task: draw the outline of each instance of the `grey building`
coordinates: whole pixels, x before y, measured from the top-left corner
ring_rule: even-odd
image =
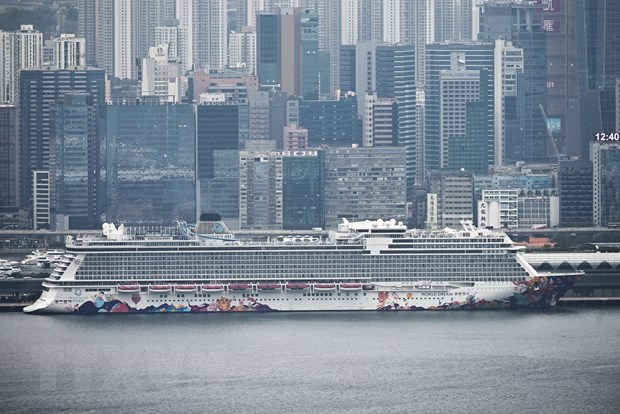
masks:
[[[300,126],[308,129],[308,148],[318,148],[324,145],[331,147],[349,147],[354,144],[362,144],[362,125],[361,120],[358,116],[357,99],[351,96],[346,96],[338,100],[303,100],[299,101],[299,122]]]
[[[17,127],[17,108],[13,105],[0,105],[0,207],[17,206],[18,202],[18,150]]]
[[[32,197],[32,172],[35,170],[50,171],[50,147],[52,143],[52,120],[51,111],[56,102],[62,99],[66,93],[86,93],[90,95],[94,106],[103,105],[105,97],[105,74],[103,70],[96,69],[74,70],[23,70],[20,75],[20,112],[19,123],[20,145],[20,203],[23,209],[29,208]]]
[[[358,104],[358,114],[362,115],[364,108],[365,92],[376,93],[378,98],[395,98],[398,103],[398,139],[406,154],[407,186],[409,197],[412,193],[415,180],[418,146],[416,132],[416,89],[415,66],[415,47],[408,45],[393,45],[364,42],[356,44],[355,51],[355,81]]]
[[[176,220],[195,221],[195,172],[196,158],[194,109],[192,105],[182,104],[165,104],[142,102],[112,104],[106,106],[106,156],[104,164],[107,186],[106,218],[109,222],[150,225],[169,225]]]
[[[434,43],[426,46],[426,83],[424,129],[424,164],[426,172],[437,171],[441,168],[441,126],[440,75],[442,71],[459,69],[473,71],[488,70],[489,75],[493,75],[494,61],[494,49],[491,43],[470,42],[466,43]],[[493,141],[489,145],[487,156],[489,165],[493,163]],[[492,120],[493,109],[492,105],[488,110]],[[492,76],[489,76],[489,85],[493,84]]]
[[[493,42],[498,39],[510,40],[515,46],[523,49],[523,72],[517,75],[517,117],[519,121],[518,129],[519,133],[514,137],[515,142],[508,141],[511,136],[506,136],[505,155],[507,162],[525,161],[530,162],[549,162],[547,128],[543,111],[547,106],[547,39],[543,24],[543,5],[533,2],[509,2],[489,1],[481,8],[480,21],[479,40]]]
[[[593,223],[593,187],[592,189],[593,177],[592,162],[588,160],[568,160],[559,162],[558,181],[558,191],[560,207],[560,227],[590,227]]]
[[[372,147],[368,148],[329,148],[325,150],[325,228],[335,228],[345,218],[352,221],[356,220],[396,219],[404,222],[406,215],[406,183],[405,154],[400,147]]]
[[[104,188],[101,178],[101,156],[100,152],[104,128],[103,107],[95,104],[92,96],[86,93],[66,93],[64,97],[56,102],[52,111],[54,144],[50,150],[50,167],[52,180],[51,197],[51,214],[58,230],[66,226],[71,229],[98,229],[105,200],[103,200]]]
[[[220,104],[205,104],[196,106],[196,178],[197,194],[196,217],[203,213],[213,212],[219,213],[230,229],[239,229],[239,152],[240,148],[239,133],[239,105],[231,102]]]
[[[616,143],[607,143],[593,142],[590,150],[593,169],[593,217],[594,225],[605,227],[611,224],[620,225],[620,144]]]
[[[580,123],[579,134],[581,154],[582,158],[587,159],[591,135],[602,131],[606,132],[615,131],[615,105],[614,92],[616,78],[620,78],[620,42],[618,38],[617,22],[620,21],[620,2],[613,0],[575,0],[575,38],[577,42],[576,49],[576,62],[578,73],[579,107]]]
[[[436,200],[434,202],[430,201],[427,207],[427,227],[432,228],[436,226],[440,228],[448,227],[457,229],[462,227],[461,220],[474,220],[474,214],[473,198],[474,192],[474,180],[471,172],[463,171],[443,171],[431,173],[429,181],[429,200]]]

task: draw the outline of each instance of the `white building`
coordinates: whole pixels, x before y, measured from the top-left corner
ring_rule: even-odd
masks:
[[[389,44],[396,44],[401,43],[401,24],[402,20],[401,5],[401,0],[383,0],[382,9],[382,41]]]
[[[444,70],[440,72],[439,81],[440,79],[440,125],[440,132],[439,136],[441,152],[440,153],[440,162],[441,168],[446,168],[450,167],[449,152],[449,142],[457,138],[464,138],[466,135],[466,126],[467,102],[475,102],[480,100],[480,72],[477,70],[463,70]]]
[[[512,98],[517,97],[517,74],[523,71],[524,63],[523,48],[518,48],[513,46],[512,42],[501,40],[496,40],[494,51],[494,138],[495,136],[494,167],[502,167],[504,163],[505,147],[505,119],[506,115],[505,104],[507,97]]]
[[[33,229],[37,230],[46,228],[49,229],[50,221],[50,187],[50,175],[49,171],[35,170],[32,177],[33,181],[32,187],[33,195]]]
[[[61,37],[53,39],[53,45],[54,65],[56,69],[86,69],[86,62],[85,39],[76,37],[74,34],[61,34]]]
[[[256,75],[256,33],[251,27],[245,27],[243,31],[238,33],[232,32],[229,36],[229,45],[228,66],[232,68],[241,68],[245,69],[245,73],[249,75]]]
[[[134,79],[137,73],[136,66],[134,62],[136,58],[134,44],[132,41],[132,32],[136,29],[132,27],[132,16],[134,9],[132,6],[132,0],[114,0],[114,43],[113,47],[114,53],[114,76],[123,79]]]
[[[176,0],[176,17],[179,21],[179,27],[184,28],[187,35],[184,46],[188,49],[186,65],[198,64],[202,68],[210,70],[222,69],[226,66],[228,49],[227,44],[228,33],[227,26],[227,0],[212,0],[208,1],[196,0]]]
[[[359,0],[341,0],[340,17],[341,45],[354,45],[357,43],[359,36],[358,30],[359,22]]]
[[[179,75],[179,68],[178,64],[169,60],[168,51],[168,45],[166,44],[150,48],[148,57],[142,59],[142,69],[141,92],[141,96],[157,96],[162,97],[162,101],[166,102],[177,103],[180,101],[182,91],[181,91]]]
[[[389,146],[398,144],[398,104],[396,98],[378,98],[376,93],[365,93],[365,104],[363,118],[363,147],[383,146],[387,145]]]
[[[8,32],[0,31],[0,103],[16,103],[18,95],[19,83],[19,71],[23,69],[39,68],[42,64],[43,46],[43,41],[42,34],[34,29],[32,25],[21,25],[20,31]]]
[[[519,190],[513,189],[496,189],[492,190],[482,190],[482,201],[488,204],[495,202],[499,203],[499,222],[501,228],[519,228],[518,198]],[[493,223],[493,218],[489,220]]]

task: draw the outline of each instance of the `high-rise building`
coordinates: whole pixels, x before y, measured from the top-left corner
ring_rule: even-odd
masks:
[[[43,45],[42,33],[35,30],[32,25],[21,25],[20,31],[8,32],[0,31],[0,103],[17,104],[19,87],[19,76],[21,70],[33,68],[40,68],[42,63]]]
[[[316,100],[319,96],[321,79],[319,74],[322,70],[319,44],[319,16],[310,10],[297,7],[291,8],[278,8],[273,12],[258,14],[257,19],[257,72],[260,84],[264,86],[278,87],[292,96],[304,96]]]
[[[321,81],[320,77],[321,67],[321,62],[319,52],[319,19],[318,14],[308,9],[304,9],[300,11],[300,29],[301,33],[300,38],[302,57],[302,84],[301,95],[306,99],[318,99],[321,92]]]
[[[154,45],[167,44],[169,49],[169,59],[178,63],[182,74],[183,73],[191,69],[192,62],[188,60],[188,52],[187,48],[188,44],[187,39],[187,29],[176,24],[170,24],[166,25],[155,27],[155,36]]]
[[[51,191],[50,174],[49,170],[32,170],[31,187],[33,189],[32,204],[32,216],[33,230],[50,229],[51,213],[51,197],[50,193]]]
[[[462,227],[461,220],[473,220],[473,208],[474,182],[472,173],[465,171],[440,171],[430,173],[427,212],[427,228],[443,228],[448,227],[457,229]]]
[[[33,170],[49,171],[50,165],[50,146],[53,145],[52,138],[52,121],[51,110],[54,104],[67,93],[86,93],[91,96],[94,106],[103,105],[105,98],[105,72],[99,69],[67,70],[30,69],[21,71],[20,78],[20,116],[19,120],[20,148],[20,203],[23,209],[29,207],[32,196],[32,174]]]
[[[440,127],[441,123],[440,76],[442,71],[460,69],[468,71],[476,71],[487,70],[489,75],[493,74],[494,60],[493,45],[489,43],[469,42],[465,43],[434,43],[426,46],[426,64],[425,109],[424,121],[425,125],[424,144],[424,164],[427,172],[441,169],[441,132]],[[492,125],[493,106],[488,110],[491,118],[489,125]],[[493,161],[493,156],[487,152],[491,165]],[[489,85],[493,85],[493,80],[489,77]]]
[[[306,230],[318,227],[324,227],[324,156],[323,151],[297,151],[283,152],[282,163],[282,174],[283,222],[282,226],[284,230]]]
[[[242,151],[239,156],[239,221],[241,229],[281,229],[283,220],[282,179],[282,155],[276,152],[255,153]]]
[[[182,91],[179,70],[179,65],[175,62],[170,62],[168,53],[169,49],[168,44],[162,44],[150,48],[148,57],[142,59],[141,84],[141,96],[155,96],[160,97],[163,102],[179,103],[181,99]]]
[[[482,190],[482,202],[488,205],[491,203],[496,202],[498,206],[500,228],[518,228],[519,226],[518,197],[520,191],[516,189],[491,189],[491,190]]]
[[[227,63],[227,37],[228,33],[227,24],[227,0],[214,0],[206,1],[192,0],[194,5],[194,27],[193,32],[194,58],[195,62],[203,68],[210,70],[216,70],[223,69]]]
[[[229,50],[228,63],[229,67],[243,70],[247,74],[252,75],[256,75],[256,34],[253,28],[245,26],[240,32],[229,33]]]
[[[330,147],[348,147],[362,144],[362,126],[360,118],[358,117],[357,100],[355,96],[346,96],[338,100],[301,100],[299,103],[299,124],[308,130],[308,148],[319,148],[324,145]]]
[[[413,46],[403,45],[390,45],[365,42],[356,44],[356,73],[356,90],[358,102],[358,114],[363,115],[365,92],[376,93],[378,98],[395,98],[398,103],[398,128],[399,144],[405,148],[406,155],[408,195],[412,194],[416,171],[416,96],[415,73],[415,51]]]
[[[335,228],[345,218],[352,221],[381,219],[386,220],[394,219],[404,221],[406,216],[406,186],[405,153],[399,147],[380,147],[358,148],[329,148],[325,150],[325,228]]]
[[[394,98],[378,98],[376,93],[370,93],[366,92],[364,113],[363,118],[363,144],[365,147],[382,146],[394,146],[398,145],[398,101]]]
[[[100,152],[104,128],[103,121],[104,114],[101,106],[96,105],[91,95],[84,93],[67,93],[53,105],[52,112],[53,145],[50,149],[51,201],[52,222],[56,222],[56,229],[60,229],[62,223],[68,221],[68,229],[98,229],[105,200],[102,199],[104,195],[100,163],[102,158]],[[55,220],[54,215],[67,218]]]
[[[53,39],[54,61],[54,67],[57,69],[86,69],[86,63],[85,38],[78,38],[73,34],[60,34],[62,35],[58,38]]]
[[[438,42],[455,41],[467,41],[472,40],[472,0],[434,0],[434,28],[435,30],[434,41]]]
[[[456,70],[440,71],[440,118],[441,164],[442,168],[454,170],[464,169],[479,174],[486,174],[493,163],[493,146],[494,142],[493,127],[493,85],[489,83],[490,74],[488,70]]]
[[[115,22],[115,4],[113,0],[78,0],[78,31],[77,35],[85,39],[86,57],[86,62],[88,66],[94,66],[105,70],[108,75],[114,75],[114,42],[115,36],[114,32]]]
[[[425,50],[426,44],[435,42],[435,34],[435,0],[418,0],[416,1],[403,1],[402,6],[402,42],[406,44],[413,45],[415,49],[416,65],[415,71],[416,75],[416,85],[420,88],[424,86],[425,78]]]
[[[517,145],[517,138],[519,131],[519,123],[517,117],[517,75],[523,72],[523,49],[514,47],[511,42],[503,40],[495,40],[495,74],[494,97],[494,119],[495,137],[494,166],[499,167],[503,166],[506,152],[513,154],[518,153],[518,149],[513,147],[506,150],[506,144]]]
[[[229,102],[224,101],[211,104],[196,105],[196,146],[197,150],[196,159],[197,211],[196,217],[203,213],[210,212],[218,212],[231,229],[239,228],[239,152],[240,148],[239,135],[239,106],[235,101]]]
[[[105,106],[106,114],[106,158],[104,164],[107,185],[106,217],[108,221],[150,225],[169,225],[175,220],[195,221],[195,203],[196,199],[195,186],[196,159],[194,106],[185,104],[160,104],[157,100],[140,102],[120,102]]]
[[[494,61],[492,44],[468,42],[470,43],[430,44],[426,46],[426,80],[425,111],[424,162],[426,171],[437,171],[441,166],[440,114],[440,75],[442,70],[453,70],[457,68],[465,70],[488,70],[492,74]],[[492,114],[492,107],[488,113]]]
[[[613,0],[575,0],[575,38],[577,42],[576,49],[576,63],[578,72],[579,110],[574,113],[580,116],[580,125],[570,125],[576,128],[567,128],[578,132],[572,142],[579,140],[581,151],[580,156],[587,159],[590,139],[595,133],[602,131],[614,131],[615,125],[615,87],[616,79],[620,77],[620,43],[618,39],[617,23],[620,19],[620,2]]]
[[[559,162],[558,181],[558,185],[560,208],[560,226],[565,227],[589,227],[593,225],[593,175],[592,162],[588,160],[563,160]]]
[[[494,42],[498,39],[511,41],[515,47],[523,48],[523,72],[517,74],[517,111],[519,122],[518,133],[513,143],[509,141],[510,136],[505,136],[505,157],[507,162],[523,161],[528,162],[545,162],[549,161],[548,147],[549,143],[544,112],[547,105],[546,97],[547,89],[547,41],[544,29],[543,10],[542,5],[532,2],[502,2],[493,0],[485,3],[481,9],[478,40]]]
[[[354,45],[358,42],[359,36],[359,26],[360,4],[359,0],[340,0],[340,45]]]
[[[285,229],[308,230],[314,227],[323,227],[323,158],[320,151],[263,151],[253,152],[241,151],[240,156],[240,190],[239,201],[240,227],[246,229]]]
[[[15,105],[4,104],[0,104],[0,207],[18,206],[18,179],[19,175],[18,162],[17,111]]]
[[[283,150],[299,150],[304,149],[308,147],[308,131],[306,128],[298,127],[295,123],[286,125],[284,128],[283,145]]]
[[[592,142],[591,147],[590,154],[593,167],[593,219],[595,226],[605,227],[611,224],[617,225],[620,224],[620,143],[614,143]]]

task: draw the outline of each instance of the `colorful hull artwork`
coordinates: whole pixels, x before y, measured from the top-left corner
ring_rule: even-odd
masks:
[[[377,310],[385,311],[402,310],[453,310],[476,309],[505,309],[528,308],[541,308],[555,306],[558,298],[562,297],[578,280],[579,276],[566,277],[544,276],[537,276],[527,281],[519,282],[513,282],[517,288],[512,296],[508,296],[500,300],[487,300],[483,298],[477,298],[475,294],[468,295],[463,301],[454,300],[444,301],[438,300],[438,304],[425,307],[420,307],[412,304],[413,296],[410,292],[404,295],[399,292],[380,292]]]
[[[415,296],[415,292],[399,291],[390,291],[368,292],[368,296],[357,297],[359,304],[354,310],[403,311],[444,310],[466,310],[540,308],[555,306],[557,299],[562,297],[580,277],[576,275],[571,277],[539,276],[523,282],[514,282],[514,293],[500,299],[488,300],[481,296],[488,296],[488,290],[481,294],[473,293],[463,297],[460,301],[452,297],[437,298],[422,302]],[[137,306],[144,298],[137,294],[132,295],[129,303],[102,292],[82,303],[69,305],[53,310],[49,309],[45,312],[62,312],[88,314],[109,313],[193,313],[216,312],[262,312],[273,311],[344,310],[337,307],[331,308],[328,303],[321,307],[313,306],[306,307],[301,303],[291,308],[275,309],[253,297],[241,298],[230,298],[222,296],[209,303],[196,304],[186,303],[164,303],[143,307]]]

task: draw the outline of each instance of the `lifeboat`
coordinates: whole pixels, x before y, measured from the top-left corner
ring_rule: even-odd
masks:
[[[308,285],[301,283],[291,283],[287,284],[287,289],[290,290],[303,290],[308,288]]]
[[[171,289],[172,288],[168,285],[153,285],[148,289],[153,292],[169,292]]]
[[[197,289],[196,285],[178,285],[175,287],[175,291],[178,292],[182,293],[191,292],[195,292]]]
[[[322,291],[335,290],[336,286],[335,284],[315,284],[314,287],[315,290]]]
[[[340,286],[341,290],[361,290],[362,288],[362,287],[361,283],[342,283]]]
[[[220,285],[202,285],[202,289],[203,293],[205,291],[211,292],[222,291],[224,290],[224,286]]]
[[[137,285],[120,285],[118,288],[118,292],[121,293],[133,293],[138,292],[140,291],[140,287]]]
[[[247,290],[250,288],[250,285],[246,284],[230,284],[229,287],[230,290],[238,291],[242,291]]]
[[[259,290],[274,290],[280,287],[279,286],[278,284],[259,284],[258,287]]]

